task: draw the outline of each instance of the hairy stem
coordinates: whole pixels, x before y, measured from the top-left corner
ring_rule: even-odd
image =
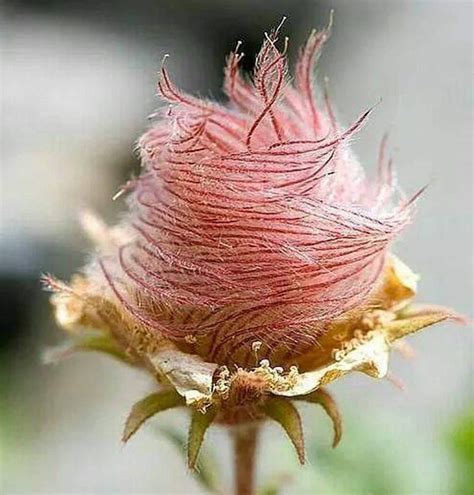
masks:
[[[255,478],[256,456],[259,428],[257,424],[238,425],[232,430],[234,451],[234,481],[234,495],[255,495]]]

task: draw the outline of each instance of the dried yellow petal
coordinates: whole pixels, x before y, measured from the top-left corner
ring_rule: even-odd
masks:
[[[419,276],[412,271],[409,267],[393,254],[391,254],[388,260],[385,272],[383,285],[377,296],[381,300],[383,309],[396,309],[404,306],[416,295]]]
[[[331,322],[323,335],[319,338],[317,347],[297,359],[296,363],[301,371],[309,371],[329,365],[332,361],[335,353],[344,345],[350,345],[351,341],[357,338],[357,334],[366,334],[376,328],[397,317],[396,312],[401,310],[412,300],[416,293],[418,276],[411,271],[405,264],[392,254],[387,261],[381,285],[370,298],[367,304],[350,311]]]
[[[383,334],[379,331],[372,331],[361,340],[358,345],[353,345],[352,349],[347,351],[341,350],[340,355],[336,356],[332,363],[316,370],[300,374],[295,384],[291,389],[274,393],[277,395],[291,397],[308,394],[314,390],[339,378],[352,371],[359,371],[376,378],[380,378],[386,375],[388,368],[389,346]]]
[[[209,400],[212,394],[212,381],[214,373],[218,366],[217,364],[204,362],[199,356],[185,353],[176,349],[172,344],[168,343],[166,347],[149,357],[150,361],[160,374],[164,375],[168,379],[179,394],[185,398],[187,404],[189,405],[203,401]]]
[[[133,237],[132,234],[125,229],[122,224],[111,227],[98,215],[90,209],[83,209],[79,214],[79,221],[84,232],[97,249],[99,249],[103,254],[109,252],[119,246],[131,241]]]

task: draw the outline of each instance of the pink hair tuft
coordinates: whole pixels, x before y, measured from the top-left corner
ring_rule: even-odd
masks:
[[[175,88],[164,65],[158,86],[161,95],[171,106],[160,113],[157,122],[138,142],[144,168],[129,198],[130,207],[129,226],[134,232],[134,240],[120,247],[115,254],[100,259],[106,279],[118,299],[139,321],[175,341],[212,335],[212,356],[217,359],[223,349],[231,353],[258,340],[272,348],[282,345],[296,353],[318,338],[327,322],[364,303],[379,280],[391,242],[409,221],[412,209],[405,204],[392,204],[395,185],[391,165],[385,158],[385,141],[381,147],[378,179],[371,184],[347,144],[366,121],[370,110],[344,131],[337,126],[327,98],[325,108],[319,107],[314,97],[313,66],[330,30],[311,34],[297,61],[294,84],[289,83],[286,52],[277,48],[278,29],[265,38],[252,79],[245,78],[239,70],[240,42],[226,62],[224,87],[230,101],[225,106],[195,98]],[[156,308],[167,308],[165,319]]]

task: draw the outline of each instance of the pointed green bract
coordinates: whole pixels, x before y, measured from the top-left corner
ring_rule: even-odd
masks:
[[[433,306],[413,305],[400,313],[399,319],[384,325],[383,331],[389,342],[391,342],[416,332],[426,327],[447,319],[454,319],[462,322],[464,320],[452,311],[446,308],[438,306]]]
[[[168,390],[160,392],[153,393],[135,404],[132,409],[127,419],[122,438],[122,442],[127,442],[130,438],[141,426],[145,421],[157,413],[168,409],[185,405],[183,398],[173,390]]]
[[[43,355],[43,361],[47,364],[56,363],[61,360],[71,356],[77,352],[84,351],[91,351],[100,352],[108,355],[127,364],[132,364],[132,361],[128,355],[120,349],[115,341],[108,335],[100,334],[102,335],[89,335],[68,341],[63,344],[47,349]]]
[[[300,400],[321,405],[332,421],[334,430],[333,449],[339,444],[342,434],[342,419],[337,405],[331,395],[325,389],[319,389],[309,394],[295,399]]]
[[[203,453],[197,458],[196,467],[193,471],[193,474],[205,489],[211,493],[220,493],[219,486],[218,466],[215,457],[212,452],[207,451],[203,457]],[[166,427],[161,427],[160,431],[170,442],[176,446],[180,453],[184,453],[186,450],[187,440],[184,433],[167,425]]]
[[[216,414],[216,410],[211,407],[204,413],[197,410],[193,411],[191,421],[188,437],[188,446],[187,450],[188,456],[188,464],[189,468],[194,469],[196,465],[197,459],[201,448],[205,433],[215,418]]]
[[[297,410],[289,400],[275,397],[267,401],[264,406],[264,412],[269,417],[280,424],[287,434],[294,446],[296,450],[300,463],[304,465],[305,457],[304,440],[300,416]]]

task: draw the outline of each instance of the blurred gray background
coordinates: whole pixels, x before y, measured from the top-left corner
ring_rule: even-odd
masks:
[[[44,347],[62,340],[50,314],[46,295],[41,292],[37,277],[45,270],[67,279],[83,262],[89,250],[75,219],[79,208],[88,205],[112,221],[124,204],[110,199],[137,166],[133,143],[148,125],[147,116],[157,107],[156,90],[157,72],[164,53],[170,53],[169,67],[178,85],[194,93],[220,99],[223,61],[238,39],[244,40],[245,68],[250,69],[264,31],[278,24],[283,15],[289,16],[283,32],[290,36],[291,57],[312,28],[326,25],[331,7],[335,9],[334,33],[318,65],[318,79],[328,76],[340,120],[346,125],[381,98],[381,103],[354,146],[362,162],[372,171],[382,133],[388,131],[400,183],[409,195],[428,183],[415,220],[396,247],[396,251],[421,277],[419,300],[446,305],[473,317],[473,56],[473,4],[469,1],[339,1],[162,0],[110,1],[26,0],[1,3],[1,144],[0,375],[0,493],[82,493],[86,494],[201,493],[201,488],[184,468],[181,452],[156,433],[157,424],[185,425],[187,418],[166,413],[123,448],[119,442],[121,429],[129,407],[149,390],[152,384],[139,374],[98,355],[77,356],[55,367],[42,367],[39,356]],[[346,420],[346,431],[340,448],[330,451],[330,426],[322,413],[304,410],[310,464],[299,471],[281,432],[269,426],[262,448],[261,481],[286,471],[293,480],[284,493],[350,494],[355,493],[398,494],[464,493],[472,481],[473,342],[471,329],[445,323],[411,339],[417,358],[408,362],[394,355],[391,372],[405,383],[404,393],[387,383],[354,376],[332,386]],[[229,447],[223,431],[211,432],[208,444],[225,453]],[[220,454],[225,480],[229,481],[229,453]]]

